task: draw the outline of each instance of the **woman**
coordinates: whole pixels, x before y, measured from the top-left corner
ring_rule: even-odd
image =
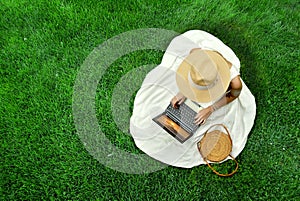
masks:
[[[187,96],[194,101],[199,102],[203,102],[212,101],[221,95],[224,94],[220,99],[213,104],[199,111],[195,118],[194,124],[204,124],[207,118],[215,111],[219,108],[235,100],[239,95],[242,89],[242,83],[239,75],[237,75],[229,81],[230,77],[229,75],[232,64],[224,58],[218,52],[207,50],[203,50],[200,48],[196,49],[192,49],[190,53],[177,70],[177,82],[180,92],[172,98],[171,102],[173,107],[177,107],[185,101]],[[194,95],[187,92],[186,90],[190,90],[193,91]],[[225,94],[225,89],[227,89]]]
[[[174,38],[169,45],[163,57],[161,64],[149,72],[145,78],[135,98],[133,112],[130,121],[130,131],[136,145],[140,149],[148,155],[166,164],[179,167],[189,168],[205,163],[198,150],[197,144],[202,138],[204,133],[211,125],[218,124],[225,124],[230,132],[233,144],[231,155],[235,157],[242,151],[246,143],[248,135],[253,125],[256,112],[255,100],[251,92],[240,77],[240,62],[234,52],[220,40],[214,36],[204,31],[198,30],[190,30]],[[174,107],[180,106],[187,98],[199,104],[203,109],[199,111],[194,120],[196,124],[200,125],[195,134],[183,143],[181,143],[169,134],[151,119],[162,113],[171,102]]]

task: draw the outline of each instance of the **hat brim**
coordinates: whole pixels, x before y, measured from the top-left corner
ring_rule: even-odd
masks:
[[[185,96],[193,101],[205,103],[214,101],[220,98],[226,91],[229,85],[230,81],[230,66],[226,61],[219,53],[207,50],[205,50],[209,57],[217,64],[218,70],[218,80],[214,84],[214,85],[206,89],[199,89],[195,87],[189,82],[188,77],[190,71],[192,66],[187,62],[188,57],[180,64],[177,70],[176,75],[176,81],[180,92]]]

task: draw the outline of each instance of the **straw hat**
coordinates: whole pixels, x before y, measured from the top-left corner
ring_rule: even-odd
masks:
[[[183,61],[178,68],[176,74],[176,81],[180,92],[185,96],[190,99],[194,101],[203,103],[212,101],[216,100],[222,96],[226,91],[229,85],[230,81],[230,66],[222,56],[217,52],[208,50],[196,49],[191,52]]]

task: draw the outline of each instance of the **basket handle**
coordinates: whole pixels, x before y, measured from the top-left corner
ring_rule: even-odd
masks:
[[[222,174],[218,172],[208,163],[206,159],[204,159],[204,160],[211,170],[216,174],[220,176],[227,177],[227,176],[231,176],[235,173],[237,172],[238,168],[238,163],[234,157],[230,155],[229,155],[234,161],[236,163],[236,167],[235,170],[234,170],[230,173],[226,174]]]

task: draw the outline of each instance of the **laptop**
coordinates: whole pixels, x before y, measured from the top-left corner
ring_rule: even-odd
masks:
[[[183,143],[191,137],[196,131],[199,127],[199,125],[194,124],[194,118],[198,112],[202,109],[203,109],[201,106],[194,102],[188,99],[186,99],[186,101],[180,105],[179,106],[178,108],[174,108],[170,103],[165,110],[165,111],[154,118],[152,120],[155,122],[172,136],[180,142]]]

